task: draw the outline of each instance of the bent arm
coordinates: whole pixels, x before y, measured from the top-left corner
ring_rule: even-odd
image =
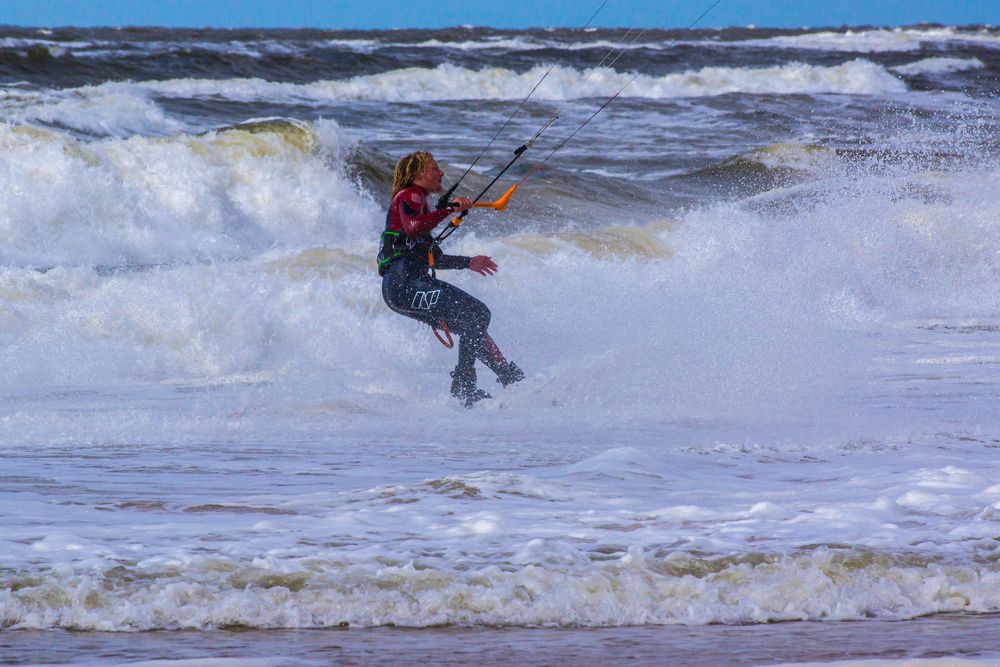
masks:
[[[431,232],[438,224],[456,210],[452,206],[425,213],[421,213],[412,207],[410,203],[405,199],[399,203],[399,219],[404,232],[408,237],[415,238]]]

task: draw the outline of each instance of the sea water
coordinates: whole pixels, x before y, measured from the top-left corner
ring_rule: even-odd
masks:
[[[281,661],[457,661],[495,653],[512,665],[605,655],[688,664],[748,664],[874,657],[999,656],[995,614],[1000,610],[1000,131],[1000,31],[987,27],[919,26],[899,29],[664,31],[475,29],[385,32],[2,29],[0,37],[0,655],[8,663],[102,663],[161,658]],[[510,122],[457,191],[474,197],[549,117],[560,116],[486,198],[499,197],[620,90],[620,96],[525,181],[504,212],[476,210],[445,246],[447,253],[492,255],[501,268],[494,277],[451,271],[440,275],[489,304],[492,336],[529,377],[506,390],[478,371],[493,398],[466,410],[447,395],[455,357],[418,324],[384,307],[374,263],[394,162],[409,150],[431,149],[453,183],[508,118]]]

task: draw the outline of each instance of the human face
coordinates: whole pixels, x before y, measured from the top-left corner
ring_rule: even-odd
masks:
[[[413,179],[413,183],[422,187],[429,192],[438,192],[442,190],[442,186],[443,172],[433,158],[427,164],[419,176]]]

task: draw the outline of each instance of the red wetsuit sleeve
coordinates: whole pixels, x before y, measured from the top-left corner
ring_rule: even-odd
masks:
[[[419,188],[413,187],[400,192],[393,204],[396,210],[396,216],[404,233],[409,237],[414,238],[430,233],[437,225],[457,209],[450,207],[428,212],[426,204],[426,196]]]

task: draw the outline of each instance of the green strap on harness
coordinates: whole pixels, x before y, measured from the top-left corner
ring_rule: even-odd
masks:
[[[392,255],[383,258],[378,261],[378,266],[381,267],[398,258],[402,255],[401,251],[396,250]],[[383,237],[387,235],[394,236],[398,236],[402,235],[398,232],[390,231],[389,230],[381,232]]]

